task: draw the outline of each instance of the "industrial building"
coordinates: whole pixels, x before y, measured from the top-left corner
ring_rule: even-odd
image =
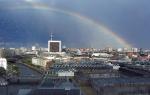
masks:
[[[91,79],[91,84],[92,86],[95,90],[97,94],[98,95],[149,95],[150,93],[150,79],[148,78],[124,78],[118,77],[116,78],[95,78]]]
[[[67,77],[52,77],[50,78],[46,78],[41,84],[38,88],[34,89],[21,89],[18,94],[19,95],[81,95],[81,91],[80,88],[75,85],[67,79],[65,78]]]

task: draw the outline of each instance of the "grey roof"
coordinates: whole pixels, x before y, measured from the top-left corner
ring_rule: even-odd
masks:
[[[50,89],[46,88],[48,89],[43,88],[43,90],[41,87],[40,89],[36,89],[32,91],[28,94],[26,95],[80,95],[80,90],[78,89],[72,89],[68,90],[62,89]]]
[[[119,77],[121,78],[101,78],[93,79],[93,83],[96,84],[98,84],[98,86],[109,86],[119,84],[150,84],[150,78],[123,78]]]
[[[18,93],[18,95],[26,95],[31,92],[31,89],[20,89]]]
[[[59,87],[62,88],[66,88],[71,89],[75,88],[73,84],[70,82],[66,82],[62,83]]]

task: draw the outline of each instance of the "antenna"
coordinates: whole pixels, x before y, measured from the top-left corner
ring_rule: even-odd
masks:
[[[53,33],[51,33],[50,38],[51,36],[51,42],[53,39]]]

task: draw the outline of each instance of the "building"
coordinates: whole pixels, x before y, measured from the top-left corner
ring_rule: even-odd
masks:
[[[149,78],[124,78],[118,77],[120,78],[96,78],[91,79],[91,84],[92,86],[95,90],[97,94],[95,95],[148,95],[150,94],[149,90],[150,92],[150,82]]]
[[[51,40],[48,41],[48,52],[55,53],[61,52],[62,51],[61,48],[62,50],[61,45],[61,41],[55,40],[53,40],[53,36],[51,32]]]
[[[56,77],[52,76],[54,77],[46,78],[40,86],[35,89],[20,89],[18,93],[18,95],[83,95],[81,92],[80,88],[74,84],[75,83],[69,81],[64,77]]]
[[[32,51],[36,51],[37,50],[36,46],[32,46]]]
[[[6,58],[0,58],[0,67],[3,67],[6,71],[7,69],[7,62]]]
[[[58,72],[58,76],[62,76],[63,78],[63,76],[66,77],[74,77],[74,72],[70,70],[71,71],[67,70],[59,70]]]
[[[109,58],[114,56],[112,54],[104,53],[94,53],[93,52],[92,57],[96,57],[105,58]]]
[[[52,40],[48,41],[48,52],[61,52],[61,41],[57,41]]]
[[[15,49],[13,48],[3,48],[1,49],[0,50],[0,57],[5,58],[15,56]]]
[[[49,58],[43,57],[33,57],[32,60],[32,64],[43,67],[44,68],[46,68],[48,64],[50,64],[51,63],[52,65],[52,59],[54,59],[54,57]]]

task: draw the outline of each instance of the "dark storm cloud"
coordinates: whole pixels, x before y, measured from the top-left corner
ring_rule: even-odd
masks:
[[[150,39],[149,34],[150,36],[150,18],[149,20],[150,14],[150,0],[37,0],[46,3],[50,6],[56,7],[65,10],[76,12],[86,16],[96,21],[101,23],[106,26],[126,40],[130,43],[137,47],[142,47],[149,48],[150,44],[148,44]],[[30,10],[30,11],[25,10],[19,11],[13,12],[15,11],[6,11],[7,7],[10,7],[22,4],[28,4],[23,0],[0,0],[0,32],[1,32],[0,36],[2,36],[5,38],[3,40],[16,42],[14,41],[24,42],[29,43],[27,42],[35,43],[37,42],[42,43],[46,43],[46,42],[49,38],[49,32],[54,31],[55,31],[56,39],[61,39],[69,45],[72,46],[76,46],[72,44],[77,42],[78,46],[88,46],[85,41],[89,41],[90,37],[88,34],[95,36],[96,34],[89,33],[93,30],[87,29],[88,30],[81,28],[81,25],[78,25],[78,22],[71,23],[71,18],[68,19],[63,16],[59,17],[56,16],[57,21],[53,19],[56,17],[50,17],[48,18],[48,16],[53,16],[46,13],[44,13],[48,19],[44,19],[44,18],[37,14],[41,13],[39,12]],[[90,31],[86,34],[82,34],[81,30],[84,31]],[[77,36],[81,37],[79,38],[81,39],[76,39]],[[19,38],[19,40],[15,39],[13,38]],[[28,39],[26,39],[26,36],[28,36]],[[67,40],[65,37],[68,36]],[[63,23],[68,21],[68,23]],[[77,35],[81,33],[82,35]],[[87,36],[85,38],[84,35],[86,35]],[[37,26],[36,28],[34,27]],[[66,27],[68,28],[63,28]],[[4,36],[7,35],[6,37]]]
[[[64,9],[68,10],[72,10],[78,12],[91,18],[97,21],[101,22],[106,26],[107,26],[122,37],[130,43],[138,47],[150,47],[149,43],[148,45],[150,38],[149,39],[150,31],[150,18],[149,20],[150,14],[150,8],[149,3],[150,5],[150,0],[93,0],[60,0],[54,0],[56,1],[55,6],[64,8]],[[68,4],[65,3],[67,2]],[[51,2],[50,0],[49,2]],[[58,1],[60,2],[57,2]]]

